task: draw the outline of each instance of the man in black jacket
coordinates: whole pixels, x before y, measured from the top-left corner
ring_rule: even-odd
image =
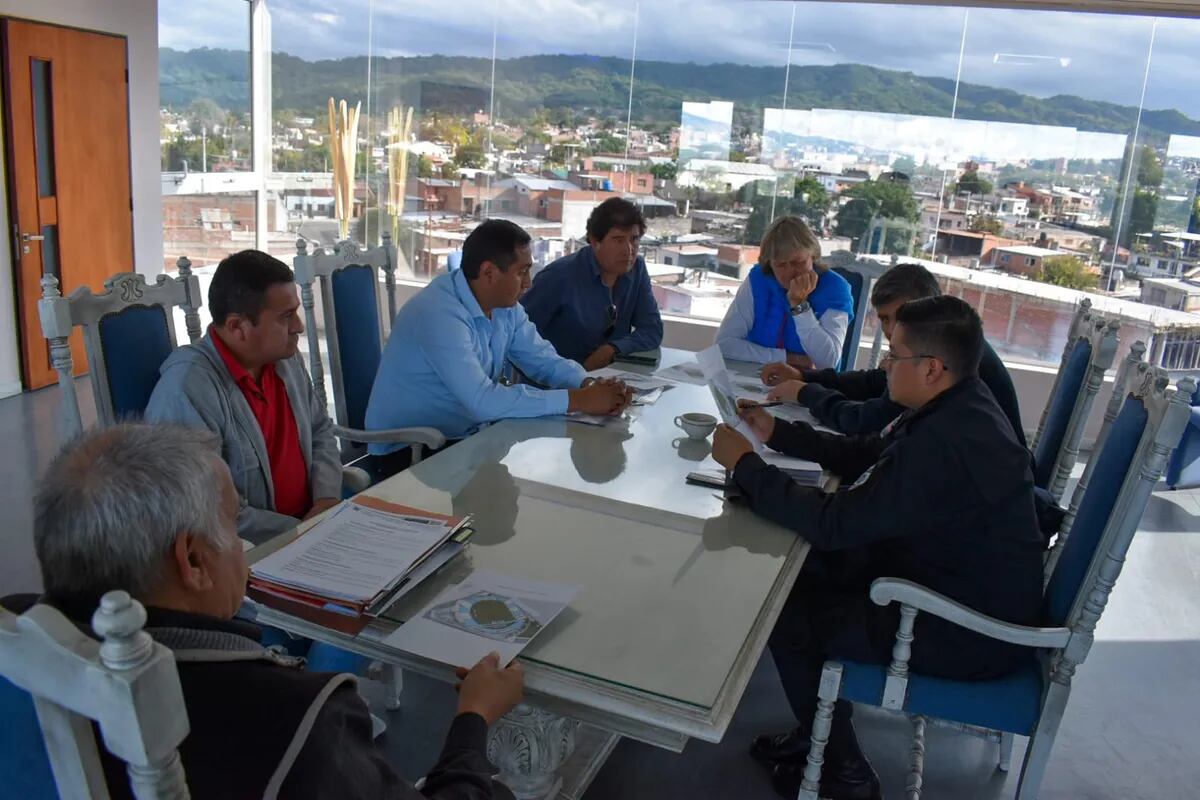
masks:
[[[167,425],[125,424],[86,435],[57,457],[46,473],[36,499],[34,537],[46,591],[43,599],[84,627],[105,591],[124,588],[147,607],[146,632],[175,653],[190,729],[179,750],[191,796],[198,798],[313,798],[511,800],[511,791],[491,779],[497,771],[486,758],[486,730],[521,699],[523,679],[519,664],[500,670],[494,653],[460,675],[458,713],[450,727],[441,756],[419,790],[398,777],[374,744],[368,708],[357,694],[354,675],[304,672],[303,661],[262,647],[258,627],[232,618],[243,601],[247,571],[236,529],[239,500],[215,436],[207,431]],[[124,765],[104,751],[102,757],[110,794],[115,798],[132,797]],[[18,613],[37,599],[4,603]]]
[[[761,379],[772,388],[770,399],[796,402],[809,408],[818,421],[839,432],[849,434],[879,432],[905,409],[888,395],[886,374],[883,369],[839,372],[833,369],[815,370],[799,370],[782,362],[763,366]],[[879,277],[872,288],[871,302],[884,335],[890,341],[898,309],[907,301],[941,295],[936,277],[919,263],[902,263],[893,267]],[[985,339],[978,373],[1010,421],[1017,439],[1023,444],[1026,440],[1020,417],[1019,403],[1010,375],[998,356]]]
[[[909,302],[898,311],[890,349],[884,359],[890,397],[907,410],[881,433],[849,437],[818,432],[806,424],[778,421],[759,408],[744,412],[751,427],[773,450],[817,461],[841,479],[842,488],[832,493],[799,485],[755,454],[749,441],[725,425],[714,438],[713,457],[733,472],[732,480],[755,512],[792,529],[809,541],[812,551],[773,632],[770,646],[799,729],[757,739],[752,752],[771,767],[777,790],[795,797],[803,769],[821,669],[827,657],[888,664],[898,623],[898,606],[877,607],[867,596],[871,581],[884,576],[911,580],[990,616],[1020,624],[1035,624],[1041,599],[1042,539],[1036,523],[1030,457],[977,372],[983,342],[979,316],[960,299],[943,296]],[[1006,674],[1030,656],[1022,648],[991,640],[926,613],[917,618],[911,665],[915,673],[961,679],[980,679]],[[839,700],[827,749],[821,797],[863,799],[878,796],[878,781],[859,749],[850,722],[850,705]]]

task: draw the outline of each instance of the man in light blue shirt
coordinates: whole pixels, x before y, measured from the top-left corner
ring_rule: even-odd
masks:
[[[507,418],[525,418],[578,412],[616,415],[629,403],[627,388],[618,382],[589,380],[581,364],[558,356],[553,347],[540,336],[517,300],[530,285],[531,255],[529,234],[511,222],[493,219],[480,224],[464,241],[461,269],[438,277],[404,305],[395,318],[365,414],[367,430],[426,425],[440,430],[450,441],[464,438],[485,424]],[[371,455],[386,458],[393,463],[373,465],[374,472],[393,472],[407,465],[408,448],[400,444],[371,444]],[[544,389],[528,385],[507,385],[502,379],[509,362]],[[387,457],[402,447],[406,452]]]

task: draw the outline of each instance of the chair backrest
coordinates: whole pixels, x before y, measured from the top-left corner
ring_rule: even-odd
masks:
[[[844,278],[850,285],[855,315],[847,332],[838,369],[843,372],[855,369],[863,328],[870,308],[869,301],[871,283],[898,260],[894,256],[889,264],[870,259],[861,259],[848,251],[839,251],[823,259],[823,262]],[[877,343],[879,337],[877,330]]]
[[[1122,567],[1128,549],[1154,487],[1164,471],[1171,449],[1175,446],[1189,416],[1188,400],[1196,385],[1192,379],[1184,379],[1178,390],[1169,388],[1169,380],[1163,369],[1151,368],[1144,372],[1140,384],[1122,396],[1121,406],[1099,451],[1095,455],[1089,484],[1079,504],[1072,527],[1046,588],[1043,609],[1045,625],[1068,627],[1085,638],[1082,645],[1068,646],[1062,656],[1077,664],[1084,659],[1093,632]]]
[[[1035,459],[1035,484],[1049,491],[1056,501],[1060,499],[1078,456],[1078,449],[1091,407],[1103,381],[1104,374],[1111,367],[1116,353],[1119,322],[1091,312],[1089,302],[1085,300],[1072,323],[1061,365],[1039,424],[1033,447]]]
[[[855,315],[846,334],[838,367],[839,372],[853,369],[863,325],[864,303],[864,287],[866,280],[863,275],[841,267],[834,267],[833,271],[842,276],[850,286]]]
[[[324,324],[334,397],[335,419],[341,427],[363,430],[368,401],[391,322],[396,312],[395,289],[395,251],[389,233],[384,232],[382,246],[363,250],[349,239],[338,243],[331,254],[319,249],[309,255],[305,240],[298,240],[294,268],[306,317],[311,377],[319,399],[325,403],[324,378],[312,290],[314,280],[320,283]],[[378,281],[380,269],[384,274],[387,291],[388,312],[385,326],[380,307]]]
[[[198,279],[192,274],[189,259],[178,259],[179,277],[160,275],[152,286],[138,273],[119,273],[104,282],[105,291],[96,294],[88,287],[79,287],[68,298],[61,295],[56,277],[47,274],[42,278],[43,298],[38,302],[43,334],[49,340],[52,365],[58,373],[63,399],[60,433],[64,441],[72,438],[83,428],[73,381],[74,367],[69,340],[75,327],[82,330],[99,424],[110,424],[124,417],[141,415],[158,380],[161,365],[176,346],[173,311],[176,306],[183,308],[188,336],[192,343],[200,338],[199,310],[201,303]]]
[[[1096,454],[1101,452],[1110,430],[1120,411],[1129,392],[1140,386],[1151,367],[1144,359],[1147,348],[1143,341],[1135,341],[1118,368],[1112,393],[1106,406],[1101,427],[1092,450]],[[1062,551],[1098,460],[1094,458],[1088,460],[1083,473],[1076,485],[1053,547],[1048,555],[1046,565],[1046,576],[1048,580]]]
[[[92,724],[96,723],[107,751],[128,764],[130,784],[136,798],[187,798],[188,790],[177,748],[190,731],[173,653],[153,641],[142,628],[146,619],[145,609],[122,590],[105,594],[91,624],[104,641],[96,642],[55,609],[40,604],[18,617],[0,607],[0,675],[31,696],[59,796],[105,798],[109,797]],[[5,719],[6,726],[18,721]]]

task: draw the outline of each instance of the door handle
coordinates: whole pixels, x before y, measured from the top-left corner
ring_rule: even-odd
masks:
[[[26,233],[21,234],[21,239],[23,242],[38,241],[43,241],[45,237],[42,235],[33,235]]]

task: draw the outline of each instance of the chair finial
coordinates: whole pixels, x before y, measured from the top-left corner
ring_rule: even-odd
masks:
[[[147,660],[152,654],[152,638],[142,629],[147,619],[146,609],[140,603],[123,590],[114,590],[105,594],[92,618],[92,629],[104,639],[100,649],[101,660],[109,669],[126,670],[138,666]]]
[[[45,273],[41,279],[40,284],[43,291],[43,297],[48,299],[53,298],[60,297],[61,293],[59,289],[59,281],[52,273]]]
[[[177,260],[177,268],[179,276],[183,278],[187,278],[192,274],[191,270],[192,264],[190,260],[187,256],[180,256]]]
[[[296,247],[298,255],[302,256],[307,254],[307,241],[303,238],[298,238],[296,241]]]
[[[1143,358],[1147,348],[1145,342],[1141,340],[1137,340],[1130,345],[1130,353],[1135,359],[1139,361]]]

